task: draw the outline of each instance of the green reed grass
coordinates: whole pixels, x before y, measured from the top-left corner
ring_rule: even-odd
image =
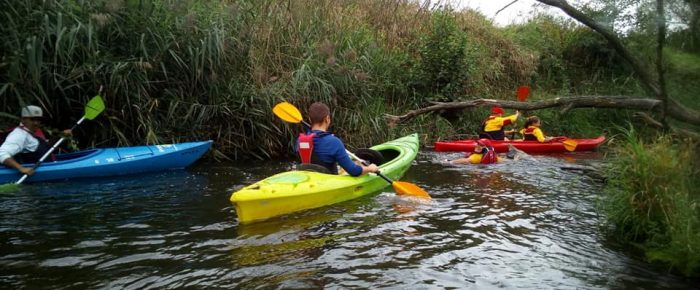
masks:
[[[650,142],[642,140],[632,128],[624,133],[625,142],[618,150],[612,167],[608,173],[608,183],[605,194],[601,199],[600,206],[607,219],[606,227],[612,237],[643,251],[649,260],[664,263],[688,276],[700,276],[700,209],[697,204],[700,199],[697,188],[700,183],[700,173],[698,166],[697,144],[686,140],[673,139],[667,135],[663,135]]]
[[[103,85],[107,109],[100,119],[81,128],[77,135],[84,147],[185,141],[197,139],[214,139],[218,157],[225,154],[233,158],[268,158],[290,154],[292,141],[300,130],[299,126],[285,124],[275,118],[270,109],[279,101],[287,100],[304,110],[314,101],[324,101],[333,109],[334,131],[354,147],[366,147],[383,141],[397,132],[417,131],[434,139],[475,132],[487,109],[467,111],[456,119],[433,120],[433,114],[397,128],[387,128],[383,114],[400,114],[443,98],[456,99],[489,98],[512,99],[517,85],[530,82],[536,86],[544,73],[559,74],[575,66],[560,59],[552,65],[545,60],[564,57],[562,51],[543,59],[535,56],[547,54],[536,45],[529,45],[537,35],[532,28],[513,34],[495,27],[487,18],[477,12],[446,9],[425,9],[417,1],[391,0],[207,1],[203,0],[109,1],[48,0],[0,2],[0,49],[3,53],[0,62],[0,110],[14,115],[22,105],[35,104],[43,106],[51,116],[51,127],[66,127],[74,122],[86,101]],[[553,78],[537,91],[556,90],[565,85],[578,93],[599,86],[578,87],[587,79],[571,81]],[[545,23],[565,39],[575,39],[577,34],[563,24],[552,21]],[[556,130],[571,132],[580,127],[591,133],[609,124],[581,126],[577,119],[568,126],[558,126]],[[595,124],[593,118],[579,117],[584,121]]]

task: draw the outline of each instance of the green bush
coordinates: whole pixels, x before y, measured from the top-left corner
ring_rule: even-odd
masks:
[[[416,78],[419,93],[434,97],[442,101],[453,101],[464,95],[472,64],[468,51],[466,34],[460,30],[451,11],[447,10],[440,10],[433,13],[431,21],[432,29],[430,33],[422,38],[420,52],[420,62]]]
[[[618,93],[636,90],[616,61],[601,39],[567,22],[542,18],[506,29],[496,28],[489,19],[475,11],[425,10],[415,1],[374,0],[222,1],[189,0],[181,1],[95,1],[49,0],[45,1],[0,1],[0,51],[0,112],[1,122],[14,123],[17,119],[7,118],[26,104],[40,104],[51,114],[51,127],[60,128],[72,125],[85,102],[103,86],[107,109],[98,120],[84,124],[76,135],[83,147],[169,142],[213,138],[216,149],[234,158],[268,158],[291,153],[291,142],[301,128],[280,122],[269,109],[284,98],[303,110],[313,101],[327,102],[334,112],[333,130],[352,146],[368,146],[385,140],[390,135],[415,131],[423,133],[427,141],[476,131],[488,108],[455,113],[451,119],[435,120],[431,114],[399,128],[388,128],[383,114],[399,114],[427,105],[427,101],[483,98],[514,99],[517,85],[533,85],[533,101],[562,93]],[[554,110],[544,110],[540,113],[552,134],[593,136],[628,115],[617,113],[608,123],[596,120],[603,113],[593,110],[576,110],[561,116]],[[590,70],[574,60],[579,57],[597,65]],[[692,67],[686,67],[685,79],[693,79]]]
[[[608,183],[605,194],[601,199],[600,206],[607,219],[606,225],[611,236],[644,251],[649,260],[665,263],[688,276],[700,276],[700,209],[698,203],[700,196],[697,190],[700,178],[698,167],[697,145],[687,140],[675,140],[668,136],[660,136],[652,142],[646,143],[631,129],[625,133],[625,142],[618,150],[608,174]]]

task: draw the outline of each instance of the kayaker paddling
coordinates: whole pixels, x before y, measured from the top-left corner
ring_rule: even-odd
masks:
[[[523,140],[528,141],[537,141],[541,143],[550,142],[555,138],[545,136],[543,132],[540,127],[541,125],[541,120],[536,116],[531,116],[526,119],[524,128],[520,130],[520,134],[523,136]]]
[[[35,168],[25,167],[20,164],[35,163],[51,148],[45,135],[41,128],[43,113],[42,108],[35,106],[27,106],[21,109],[21,121],[18,127],[16,127],[9,133],[0,147],[0,163],[17,170],[23,174],[32,175]],[[67,136],[72,135],[72,130],[66,129],[62,133]]]
[[[330,110],[324,103],[316,102],[309,107],[308,115],[311,123],[311,130],[300,134],[296,144],[295,148],[299,155],[303,164],[313,164],[318,165],[326,169],[328,173],[334,174],[338,174],[338,170],[337,166],[340,165],[350,176],[359,176],[366,173],[379,171],[377,165],[373,164],[366,166],[354,163],[345,150],[345,146],[339,138],[328,132],[328,129],[331,123]]]
[[[495,140],[508,140],[505,135],[504,127],[508,125],[514,124],[517,119],[520,115],[520,111],[516,111],[516,114],[511,115],[504,117],[503,116],[505,112],[502,108],[496,106],[491,109],[491,115],[486,119],[482,123],[482,131],[479,135],[480,138]]]

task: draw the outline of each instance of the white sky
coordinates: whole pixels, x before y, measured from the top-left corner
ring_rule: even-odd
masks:
[[[512,2],[514,0],[431,0],[432,3],[448,3],[457,8],[464,8],[469,7],[480,11],[487,17],[491,19],[499,26],[504,26],[509,24],[525,22],[536,9],[535,4],[540,3],[534,0],[519,0],[507,8],[496,15],[496,12]],[[553,13],[559,15],[565,15],[564,13],[555,8],[546,8],[545,5],[538,5],[537,10],[541,11],[545,10],[549,13]]]

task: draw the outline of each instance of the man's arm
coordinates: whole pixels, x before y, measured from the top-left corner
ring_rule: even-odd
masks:
[[[9,167],[13,168],[19,171],[24,174],[28,174],[30,175],[34,173],[33,169],[24,167],[15,160],[12,156],[16,155],[22,151],[22,144],[24,143],[25,139],[28,134],[22,130],[15,130],[7,136],[5,141],[0,148],[0,162],[5,165]]]
[[[377,172],[378,168],[375,164],[371,164],[367,166],[355,164],[350,158],[346,151],[343,143],[338,139],[336,139],[337,142],[333,144],[336,147],[336,151],[335,155],[336,159],[339,164],[349,175],[354,176],[359,176],[371,172]]]
[[[358,165],[353,162],[345,150],[344,146],[340,142],[339,148],[336,148],[336,152],[335,156],[338,163],[349,175],[353,176],[357,176],[361,175],[365,172],[363,166]]]
[[[23,174],[32,175],[35,171],[33,168],[29,167],[24,167],[11,157],[4,160],[3,164],[9,167],[13,168],[17,170],[21,173]]]
[[[6,159],[11,158],[22,151],[22,147],[25,142],[25,140],[27,133],[21,129],[15,129],[8,135],[4,143],[0,147],[0,163],[5,164]]]

